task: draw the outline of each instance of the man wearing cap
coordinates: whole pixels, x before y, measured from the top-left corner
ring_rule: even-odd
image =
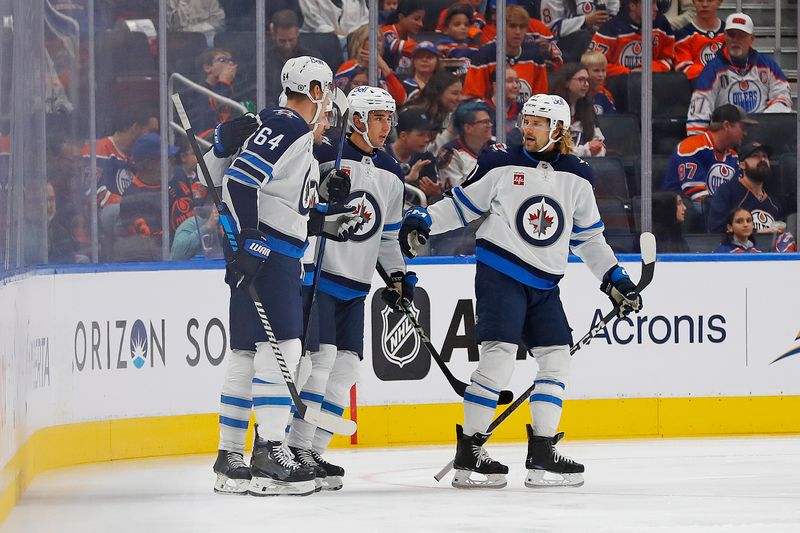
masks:
[[[697,79],[687,115],[687,135],[696,135],[701,133],[708,127],[712,110],[724,104],[736,104],[749,113],[776,113],[791,112],[791,97],[789,84],[782,70],[770,56],[758,52],[751,47],[755,39],[752,18],[742,13],[735,13],[727,17],[725,24],[725,45],[706,65]]]
[[[726,218],[732,210],[739,207],[749,210],[753,216],[754,231],[758,233],[781,233],[785,227],[775,223],[783,218],[784,212],[779,202],[764,191],[764,186],[772,174],[769,158],[772,152],[770,147],[754,141],[746,144],[738,151],[742,176],[738,179],[731,180],[721,185],[712,199],[708,220],[708,231],[717,233],[726,231]]]
[[[156,134],[144,134],[136,140],[131,150],[131,157],[135,176],[121,197],[119,219],[122,235],[117,239],[116,252],[116,260],[160,260],[160,250],[163,233],[161,214],[162,209],[161,192],[160,135]],[[170,159],[178,153],[178,147],[169,145],[167,154]]]
[[[397,135],[397,140],[386,147],[386,151],[399,162],[406,182],[419,188],[426,194],[429,201],[442,195],[442,187],[438,182],[438,178],[434,155],[426,149],[435,127],[422,109],[412,107],[404,110],[398,114]]]
[[[699,135],[689,137],[680,142],[674,151],[664,179],[664,189],[680,191],[692,202],[702,202],[708,195],[713,195],[724,182],[740,177],[739,159],[734,149],[740,145],[746,134],[746,126],[757,122],[747,118],[747,114],[739,107],[731,104],[724,104],[714,110],[708,130]]]

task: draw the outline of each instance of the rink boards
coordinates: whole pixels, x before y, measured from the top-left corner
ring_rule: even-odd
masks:
[[[110,267],[72,268],[32,271],[0,283],[0,464],[6,465],[0,483],[0,515],[1,519],[36,472],[57,466],[110,459],[213,451],[217,442],[216,414],[227,349],[227,291],[219,264],[183,263]],[[720,261],[697,261],[695,257],[659,262],[641,314],[615,323],[574,357],[562,428],[571,438],[591,438],[800,432],[800,315],[796,311],[800,293],[796,280],[797,262],[789,258],[748,260],[726,256]],[[453,425],[461,420],[461,405],[411,328],[387,311],[373,291],[366,301],[365,356],[352,410],[358,418],[357,444],[372,445],[448,442],[453,439]],[[455,375],[467,382],[478,361],[474,340],[474,265],[463,259],[442,264],[415,264],[421,287],[415,305],[419,318]],[[611,306],[583,264],[571,262],[560,290],[576,340]],[[534,360],[521,354],[510,388],[518,393],[529,386],[537,369]],[[523,440],[528,408],[523,408],[495,434],[498,440]],[[625,267],[638,279],[639,266],[634,257]],[[350,445],[350,438],[337,438],[336,445]]]

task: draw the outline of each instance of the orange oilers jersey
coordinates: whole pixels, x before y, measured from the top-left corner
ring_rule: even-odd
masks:
[[[477,11],[475,11],[472,17],[470,26],[468,30],[468,37],[472,39],[479,35],[485,26],[486,25],[486,21],[483,15]],[[447,12],[451,6],[449,6],[441,10],[437,23],[436,31],[441,32],[444,30],[444,23]]]
[[[530,18],[528,27],[527,36],[529,38],[533,38],[544,37],[552,40],[555,36],[548,26],[541,21],[535,18]],[[495,40],[496,34],[496,25],[492,23],[486,23],[480,36],[480,44],[487,44]]]
[[[684,73],[688,79],[694,79],[698,77],[704,67],[724,45],[724,22],[720,22],[719,27],[715,30],[706,31],[700,29],[693,23],[689,23],[676,33],[675,54],[675,70]]]
[[[625,74],[636,68],[641,68],[642,45],[641,40],[641,28],[632,22],[627,14],[620,13],[602,25],[590,43],[589,50],[599,51],[605,55],[608,62],[607,72],[609,77]],[[654,72],[666,72],[672,69],[674,58],[674,47],[675,39],[670,24],[664,16],[659,14],[653,22],[653,55],[652,68]]]
[[[111,157],[114,157],[122,161],[128,162],[128,155],[121,152],[114,143],[114,142],[111,136],[97,140],[96,145],[96,155],[98,160],[105,160]],[[90,147],[88,143],[82,147],[82,157],[89,158],[90,156]]]

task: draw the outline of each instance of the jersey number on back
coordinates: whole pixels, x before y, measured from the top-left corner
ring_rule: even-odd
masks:
[[[270,146],[269,150],[274,150],[280,143],[284,136],[285,135],[281,134],[271,139],[269,138],[272,134],[272,130],[268,127],[264,126],[261,130],[260,129],[253,140],[253,143],[260,146],[267,144]]]

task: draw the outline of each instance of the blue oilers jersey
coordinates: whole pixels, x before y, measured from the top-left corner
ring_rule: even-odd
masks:
[[[319,282],[319,290],[340,299],[347,300],[368,295],[377,260],[388,272],[405,271],[405,264],[399,246],[398,235],[401,224],[404,192],[402,173],[399,163],[383,150],[377,150],[370,155],[364,153],[348,140],[344,145],[340,168],[351,177],[351,191],[346,203],[362,216],[364,223],[348,242],[329,241],[326,246]],[[338,148],[338,140],[326,139],[314,149],[320,165],[320,172],[323,176],[334,167]]]
[[[503,144],[494,144],[480,153],[475,167],[464,183],[452,189],[448,196],[428,209],[432,220],[431,234],[438,234],[462,227],[483,216],[487,217],[477,232],[476,259],[526,285],[545,290],[554,288],[565,273],[570,249],[584,261],[599,279],[618,262],[603,236],[604,227],[593,195],[591,167],[575,155],[559,155],[552,163],[538,160],[521,146],[510,148]]]
[[[287,108],[275,107],[262,110],[259,114],[261,127],[246,140],[239,154],[225,172],[223,182],[223,198],[239,228],[257,228],[267,235],[268,247],[273,251],[299,259],[303,256],[306,246],[308,212],[317,202],[317,188],[319,181],[319,169],[313,155],[313,134],[305,120],[296,112]]]
[[[702,201],[706,196],[713,195],[725,183],[739,177],[741,173],[738,157],[735,151],[728,149],[723,153],[718,153],[714,145],[713,140],[708,132],[704,132],[700,135],[690,136],[680,142],[673,153],[665,175],[663,189],[668,190],[681,191],[685,197],[693,201]]]

